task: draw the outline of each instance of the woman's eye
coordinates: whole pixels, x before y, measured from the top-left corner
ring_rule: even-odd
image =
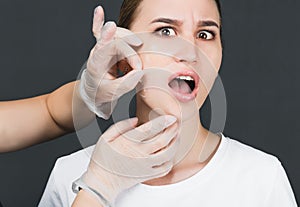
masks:
[[[176,34],[175,30],[171,28],[161,28],[157,30],[156,29],[157,34],[159,34],[161,36],[175,36]]]
[[[214,39],[215,35],[213,32],[209,31],[200,31],[197,36],[197,37],[201,39],[208,40]]]

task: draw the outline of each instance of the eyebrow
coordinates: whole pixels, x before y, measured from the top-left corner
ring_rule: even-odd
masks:
[[[165,23],[174,25],[179,26],[183,23],[179,21],[179,20],[167,18],[156,18],[158,19],[153,19],[155,20],[151,21],[151,25],[153,23]]]
[[[151,25],[153,23],[164,23],[173,25],[178,26],[182,25],[182,21],[174,19],[166,18],[158,18],[151,21]],[[218,28],[219,28],[219,26],[215,21],[209,20],[201,20],[197,23],[198,27],[209,26],[214,26]]]
[[[199,27],[204,26],[214,26],[218,28],[219,28],[219,25],[214,21],[209,20],[205,20],[203,21],[199,21],[198,24]]]

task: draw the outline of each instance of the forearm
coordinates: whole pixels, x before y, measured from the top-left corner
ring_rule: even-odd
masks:
[[[49,95],[47,99],[47,105],[49,113],[59,128],[60,127],[64,132],[74,131],[75,128],[78,129],[82,128],[89,124],[95,116],[88,108],[81,98],[79,94],[79,90],[74,90],[79,87],[79,81],[74,81],[61,87]]]
[[[47,141],[70,132],[74,131],[72,108],[73,100],[75,105],[74,110],[76,117],[81,117],[83,120],[77,122],[77,127],[83,127],[89,123],[92,119],[93,115],[87,108],[78,95],[74,95],[74,101],[73,98],[73,93],[76,82],[72,82],[61,87],[49,94],[27,99],[14,101],[0,102],[0,152],[5,152],[17,150],[23,148],[42,142]]]
[[[66,131],[58,126],[52,119],[47,108],[46,101],[49,95],[44,95],[37,97],[14,101],[2,102],[0,104],[0,152],[4,152],[16,150],[41,142],[45,141],[52,138],[66,133]]]

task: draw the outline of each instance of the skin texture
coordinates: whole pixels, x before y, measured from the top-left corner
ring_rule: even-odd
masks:
[[[222,59],[222,47],[220,33],[220,17],[215,2],[210,0],[189,0],[185,1],[175,0],[144,0],[140,5],[136,17],[139,21],[133,21],[130,30],[136,33],[146,32],[162,34],[162,30],[157,31],[157,29],[163,27],[168,28],[172,27],[172,31],[168,29],[167,33],[172,34],[189,42],[201,49],[210,62],[214,70],[209,73],[204,73],[207,71],[197,71],[197,65],[200,57],[195,48],[187,52],[188,55],[175,58],[151,54],[141,55],[145,74],[142,82],[148,82],[146,70],[150,67],[159,67],[163,72],[171,74],[173,68],[177,70],[183,70],[187,68],[195,71],[203,79],[203,84],[199,83],[199,89],[195,99],[184,103],[176,101],[170,94],[153,89],[145,90],[142,88],[137,97],[137,114],[140,124],[147,122],[152,117],[158,116],[162,114],[167,114],[176,116],[179,121],[180,128],[179,137],[181,143],[193,141],[191,148],[184,158],[180,155],[174,159],[175,167],[165,176],[150,180],[144,183],[150,185],[162,185],[174,183],[181,181],[193,175],[203,168],[213,156],[219,145],[220,141],[220,137],[206,130],[201,124],[198,112],[207,96],[219,71]],[[77,197],[72,206],[76,207],[83,203],[87,206],[102,206],[98,203],[96,204],[96,198],[89,197],[84,197],[84,193],[80,193]],[[177,19],[181,23],[177,25],[167,23],[150,23],[157,18]],[[211,35],[198,36],[198,33],[206,30],[210,30],[216,35],[212,39],[201,38]],[[199,26],[199,22],[208,21],[215,22],[217,26]],[[167,39],[171,37],[167,36],[163,37]],[[185,114],[190,114],[186,118]],[[171,65],[175,67],[168,67]]]

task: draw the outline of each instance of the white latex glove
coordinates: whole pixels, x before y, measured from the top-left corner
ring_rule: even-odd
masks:
[[[91,111],[101,118],[108,119],[112,113],[119,97],[135,88],[137,84],[143,76],[142,63],[138,55],[132,47],[139,47],[144,43],[133,33],[126,29],[117,27],[114,22],[107,22],[104,26],[104,12],[101,6],[98,6],[95,11],[93,23],[93,31],[96,38],[97,42],[91,52],[87,63],[87,67],[82,73],[79,90],[81,97]],[[118,77],[118,73],[125,73],[124,77]]]
[[[173,161],[178,145],[177,135],[178,133],[178,126],[176,122],[176,118],[172,116],[167,115],[159,117],[136,128],[137,119],[135,118],[119,122],[108,129],[100,138],[94,149],[88,168],[85,174],[81,177],[81,181],[91,188],[97,194],[99,194],[105,198],[100,200],[105,207],[105,199],[110,204],[107,206],[113,206],[116,198],[121,192],[141,182],[166,175],[171,169],[173,165]]]

